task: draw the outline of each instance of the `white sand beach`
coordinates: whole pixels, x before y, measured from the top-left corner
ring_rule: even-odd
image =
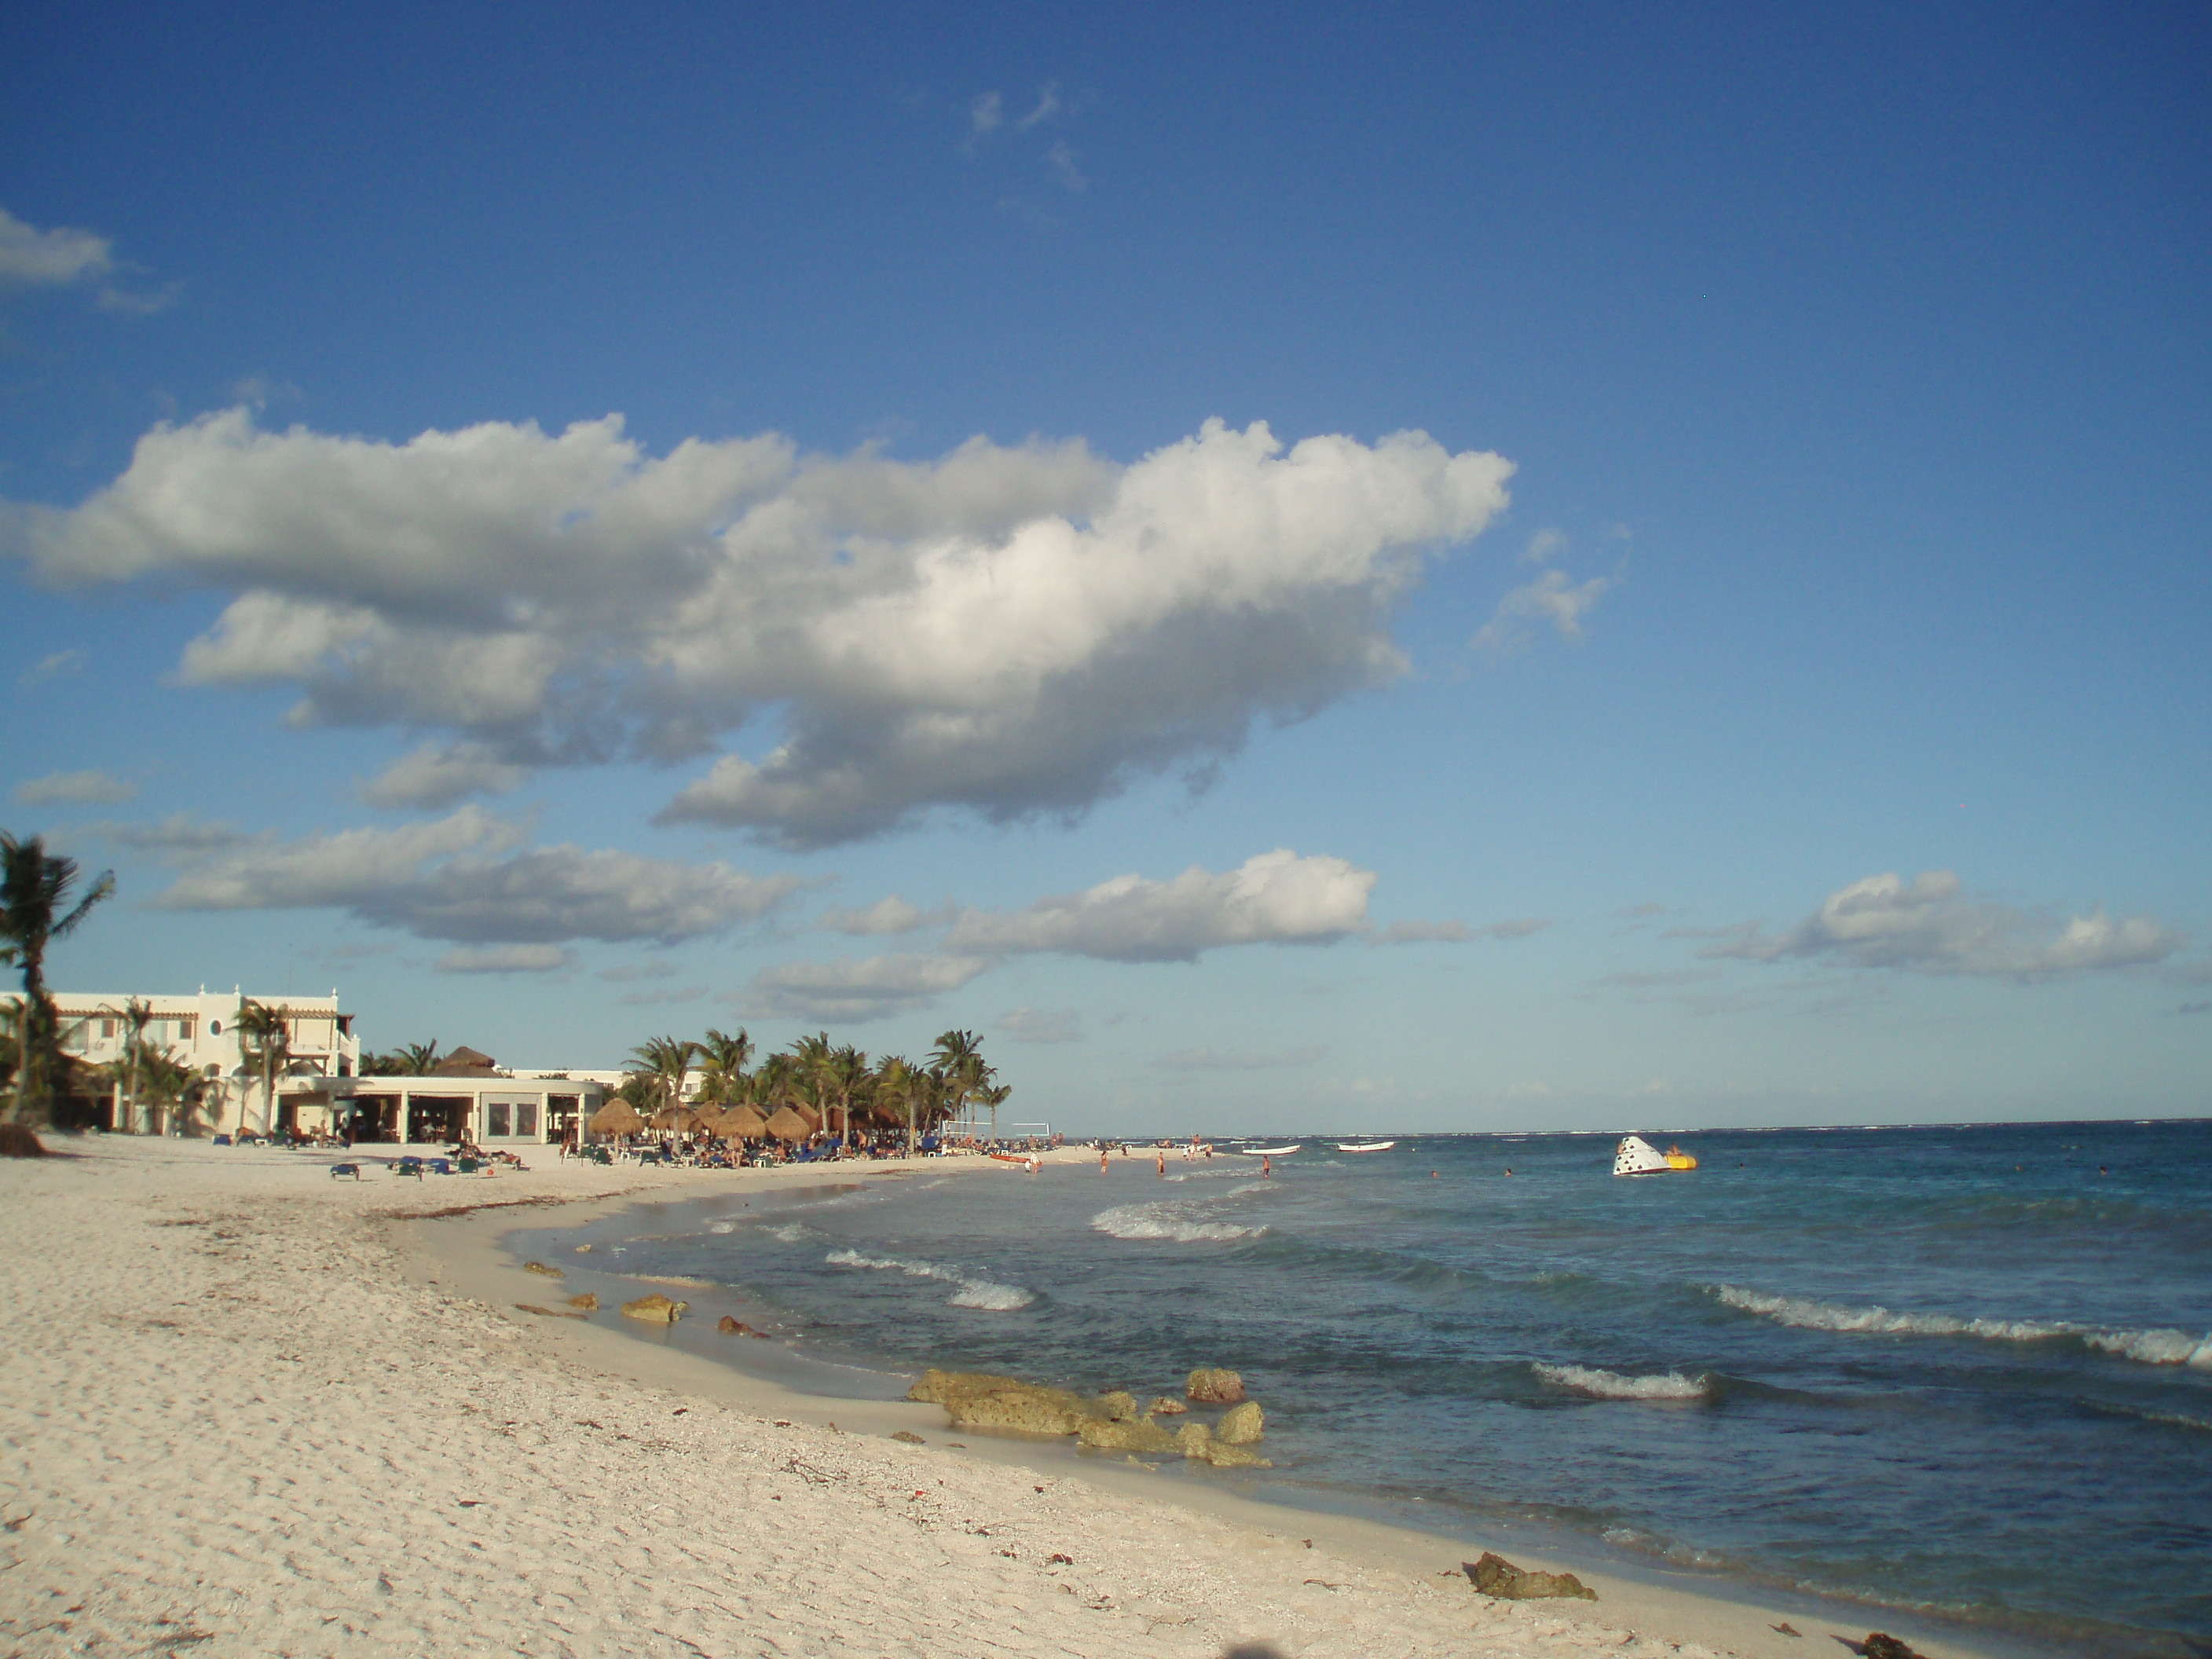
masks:
[[[0,1164],[0,1294],[9,1327],[0,1390],[0,1654],[280,1654],[1328,1656],[1820,1656],[1869,1627],[1619,1580],[1580,1563],[1516,1558],[1523,1566],[1574,1569],[1599,1591],[1597,1602],[1493,1602],[1468,1584],[1464,1543],[1242,1500],[1162,1476],[947,1429],[937,1407],[810,1399],[592,1322],[521,1312],[516,1304],[558,1304],[557,1288],[498,1250],[501,1232],[648,1197],[823,1180],[828,1171],[690,1172],[557,1164],[494,1178],[330,1180],[327,1157],[121,1138],[50,1136],[58,1157]],[[896,1179],[891,1164],[839,1167],[833,1178]],[[1980,1650],[1915,1638],[1940,1659]],[[1043,1179],[951,1161],[982,1179]]]

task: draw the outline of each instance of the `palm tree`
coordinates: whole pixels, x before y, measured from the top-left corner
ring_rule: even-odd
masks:
[[[430,1076],[441,1059],[438,1041],[434,1038],[426,1043],[403,1044],[394,1055],[399,1063],[398,1075]]]
[[[23,989],[17,1033],[19,1046],[11,1121],[34,1124],[45,1121],[52,1110],[52,1080],[61,1061],[58,1012],[46,988],[43,968],[48,945],[73,933],[94,907],[115,891],[112,872],[100,874],[73,908],[64,910],[80,868],[73,859],[47,854],[40,836],[23,841],[0,830],[0,961],[20,968]]]
[[[700,1048],[696,1042],[671,1036],[652,1037],[632,1051],[632,1058],[639,1063],[640,1069],[651,1077],[657,1097],[664,1109],[682,1104],[684,1081]]]
[[[747,1064],[756,1048],[743,1027],[733,1036],[710,1027],[697,1049],[704,1065],[700,1097],[723,1105],[735,1105],[741,1097]]]
[[[915,1138],[914,1114],[922,1075],[902,1056],[893,1055],[885,1059],[876,1070],[875,1082],[878,1097],[884,1103],[902,1107],[905,1116],[907,1156],[913,1156]]]
[[[842,1142],[849,1148],[851,1143],[850,1123],[854,1096],[866,1085],[869,1074],[867,1055],[849,1044],[836,1049],[827,1060],[823,1072],[825,1091],[838,1103]]]
[[[983,1099],[993,1078],[993,1069],[982,1060],[980,1051],[981,1037],[974,1032],[953,1029],[940,1035],[932,1055],[933,1066],[945,1082],[951,1113],[956,1118],[969,1099]],[[995,1109],[993,1121],[993,1139],[996,1139]]]
[[[170,1130],[182,1133],[204,1091],[205,1081],[191,1066],[177,1060],[160,1048],[149,1044],[139,1060],[139,1079],[143,1091],[160,1108],[166,1109],[171,1115]]]
[[[240,1039],[241,1056],[248,1067],[258,1071],[262,1083],[264,1107],[264,1133],[273,1133],[276,1123],[276,1079],[290,1061],[289,1033],[285,1010],[260,1004],[249,999],[243,1002],[234,1026]],[[246,1093],[241,1090],[238,1134],[246,1133]]]
[[[117,1078],[122,1091],[122,1122],[116,1126],[127,1133],[137,1133],[139,1113],[139,1085],[143,1052],[147,1046],[144,1035],[152,1016],[151,1006],[142,999],[128,999],[120,1017],[122,1026],[122,1051],[117,1064]]]

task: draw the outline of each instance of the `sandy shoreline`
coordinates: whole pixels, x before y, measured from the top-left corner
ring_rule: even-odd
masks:
[[[566,1224],[643,1200],[899,1176],[898,1164],[733,1174],[557,1164],[492,1179],[331,1181],[325,1158],[122,1138],[56,1139],[74,1157],[0,1164],[0,1273],[11,1331],[0,1365],[0,1654],[614,1654],[1575,1655],[1808,1656],[1869,1627],[1620,1579],[1582,1563],[1515,1555],[1522,1565],[1572,1568],[1600,1591],[1598,1603],[1498,1603],[1476,1595],[1458,1570],[1463,1543],[1272,1504],[1043,1447],[948,1431],[937,1407],[814,1396],[593,1323],[519,1312],[560,1298],[498,1246],[517,1227]],[[1995,1650],[1920,1632],[1914,1644],[1940,1659]]]

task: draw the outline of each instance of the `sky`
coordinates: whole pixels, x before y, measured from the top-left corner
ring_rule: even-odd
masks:
[[[62,989],[340,994],[369,1047],[469,1043],[513,1066],[612,1067],[647,1036],[744,1028],[766,1048],[819,1029],[880,1057],[969,1028],[1014,1091],[1006,1118],[1083,1133],[1610,1128],[2202,1115],[2212,1075],[2212,17],[2200,7],[1567,5],[1346,8],[126,7],[14,8],[0,34],[0,825],[118,873],[118,895],[52,956]]]

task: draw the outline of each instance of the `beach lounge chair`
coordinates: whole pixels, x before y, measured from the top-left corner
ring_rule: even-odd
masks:
[[[419,1157],[408,1156],[398,1158],[393,1167],[394,1176],[421,1179],[424,1174],[422,1161]]]
[[[452,1160],[447,1158],[440,1157],[425,1160],[425,1165],[428,1171],[443,1176],[451,1176],[455,1172]]]
[[[463,1156],[456,1161],[459,1172],[464,1175],[477,1174],[483,1166],[480,1161],[474,1158]]]
[[[228,1133],[219,1133],[213,1137],[211,1145],[218,1146],[229,1146],[234,1145],[233,1138]]]
[[[332,1179],[349,1178],[357,1182],[362,1178],[362,1171],[358,1163],[341,1162],[331,1164],[329,1169],[329,1173]]]

